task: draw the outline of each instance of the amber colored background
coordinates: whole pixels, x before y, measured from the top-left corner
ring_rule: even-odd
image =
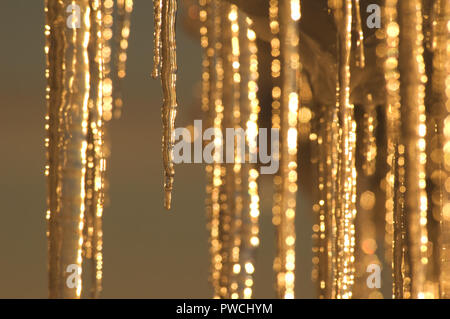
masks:
[[[211,289],[207,280],[209,263],[204,198],[204,166],[198,165],[177,165],[173,209],[167,213],[162,206],[162,167],[160,151],[160,107],[161,103],[160,84],[149,76],[152,59],[152,9],[150,0],[136,0],[133,14],[129,50],[128,76],[124,82],[123,92],[125,100],[123,117],[111,124],[112,154],[108,167],[110,179],[109,204],[104,213],[104,298],[211,298]],[[47,298],[45,198],[46,186],[43,170],[45,159],[44,139],[45,91],[44,64],[44,21],[43,0],[1,0],[0,5],[0,298]],[[199,88],[201,51],[198,41],[185,33],[180,22],[178,26],[179,68],[178,88],[179,98],[178,126],[192,124],[195,114],[199,114],[198,92]],[[262,208],[261,217],[261,246],[257,257],[255,279],[255,297],[265,298],[274,297],[272,263],[274,252],[274,230],[271,224],[271,189],[270,178],[263,178],[261,185]],[[300,195],[297,222],[297,297],[315,297],[314,290],[310,279],[311,267],[311,222],[310,203]]]

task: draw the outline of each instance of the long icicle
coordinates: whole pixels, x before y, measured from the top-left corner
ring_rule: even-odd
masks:
[[[164,172],[164,205],[166,209],[171,209],[171,199],[174,177],[173,150],[176,112],[177,107],[176,88],[176,74],[177,70],[176,53],[176,24],[177,0],[163,0],[162,8],[161,31],[161,81],[163,89],[163,99],[162,114],[163,130],[162,145]]]
[[[86,194],[83,236],[83,295],[95,298],[99,296],[100,288],[97,284],[102,284],[96,278],[97,273],[96,268],[96,244],[95,233],[98,232],[96,218],[98,205],[98,200],[102,197],[97,186],[103,184],[103,177],[99,170],[103,135],[103,127],[101,119],[103,106],[102,101],[103,82],[102,41],[102,19],[101,4],[99,0],[90,2],[91,35],[88,50],[89,54],[90,72],[90,97],[88,106],[89,110],[87,133],[87,159],[85,185],[85,190]],[[97,176],[100,179],[97,185]]]
[[[425,151],[426,147],[425,139],[426,135],[426,120],[424,99],[426,78],[423,54],[422,11],[421,1],[417,0],[399,1],[400,23],[400,40],[399,52],[400,56],[399,65],[401,83],[400,90],[404,122],[403,129],[403,137],[405,138],[406,154],[406,200],[409,253],[411,262],[411,298],[426,298],[425,283],[428,260],[427,252],[428,246],[427,223],[427,202],[425,173],[426,155]]]
[[[258,179],[259,175],[255,164],[245,164],[245,168],[243,174],[243,180],[246,187],[242,189],[244,199],[245,208],[242,220],[243,225],[241,231],[241,241],[240,245],[241,263],[244,266],[240,280],[242,293],[241,296],[247,299],[252,297],[253,291],[255,264],[255,258],[256,249],[259,245],[259,229],[260,201],[258,189]],[[243,43],[241,53],[241,65],[242,69],[247,71],[242,72],[241,90],[244,94],[241,97],[242,120],[241,123],[246,126],[249,158],[251,163],[252,158],[257,153],[258,117],[260,107],[257,95],[259,74],[258,71],[258,48],[256,44],[256,34],[253,29],[253,21],[247,17],[241,21],[245,25],[241,34],[241,43]]]
[[[233,20],[237,21],[237,7],[233,5],[223,4],[221,9],[222,23],[222,35],[221,39],[223,70],[223,92],[222,96],[223,108],[223,120],[222,131],[224,151],[224,163],[222,167],[224,174],[223,192],[221,195],[223,202],[223,209],[220,215],[220,226],[221,248],[222,266],[220,279],[221,293],[221,297],[225,299],[231,298],[231,275],[233,270],[232,253],[233,241],[232,226],[235,215],[235,187],[236,189],[233,161],[235,157],[234,145],[234,136],[233,140],[226,138],[226,129],[234,127],[234,106],[239,107],[238,100],[235,99],[235,93],[239,94],[234,84],[233,77],[234,74],[232,56],[233,45],[232,24]]]
[[[88,106],[90,73],[89,69],[88,46],[90,34],[90,9],[88,0],[76,2],[80,9],[81,21],[74,19],[65,24],[65,10],[70,7],[76,14],[76,8],[73,1],[48,1],[46,11],[49,36],[48,51],[49,104],[49,133],[57,131],[59,136],[50,136],[49,144],[50,182],[49,195],[50,210],[55,199],[58,204],[55,211],[51,211],[47,217],[49,221],[49,264],[50,298],[79,298],[81,294],[81,278],[84,217],[85,209],[85,188]],[[70,282],[66,279],[68,271],[78,274]],[[57,89],[55,93],[61,93],[60,97],[53,96],[52,88],[62,88],[62,91]],[[57,167],[51,168],[53,163],[57,163]],[[67,42],[65,47],[63,42],[65,38]]]
[[[376,142],[377,113],[377,109],[372,100],[372,96],[369,94],[366,99],[365,104],[357,118],[362,124],[358,129],[359,139],[358,137],[357,146],[361,151],[359,155],[361,159],[357,166],[358,199],[357,204],[358,213],[355,220],[356,240],[356,248],[355,257],[356,263],[355,286],[353,294],[354,298],[362,298],[377,299],[383,296],[376,285],[368,285],[367,278],[367,271],[373,271],[372,265],[380,265],[381,263],[377,255],[377,244],[376,213],[377,209],[376,204],[379,199],[379,193],[376,186],[380,183],[377,172],[377,146]],[[376,284],[376,281],[371,281],[372,284]]]
[[[338,188],[337,190],[338,168],[339,161],[338,156],[338,149],[340,125],[338,118],[338,110],[336,107],[332,107],[329,113],[328,117],[330,120],[329,128],[327,128],[327,146],[326,150],[327,158],[326,174],[327,178],[327,198],[329,199],[327,203],[327,212],[325,216],[326,220],[326,235],[329,239],[326,241],[327,249],[327,274],[328,280],[326,293],[327,298],[336,298],[337,268],[337,222],[336,217]]]
[[[233,300],[242,297],[243,283],[240,279],[241,267],[240,263],[241,255],[242,232],[243,224],[244,201],[243,186],[243,173],[244,175],[243,165],[246,154],[240,154],[239,147],[241,140],[239,136],[233,136],[233,165],[228,165],[227,170],[227,188],[228,208],[230,212],[230,234],[229,257],[230,266],[229,283],[229,295]],[[242,43],[240,43],[240,34],[246,30],[242,23],[243,15],[235,5],[231,5],[226,25],[229,29],[226,33],[230,36],[229,41],[229,45],[224,46],[227,56],[226,58],[231,65],[227,64],[225,72],[229,75],[225,77],[229,88],[224,90],[230,95],[229,100],[230,104],[225,114],[229,121],[226,127],[232,127],[239,130],[241,127],[241,119],[245,112],[242,108],[241,101],[241,91],[240,87],[241,79],[241,67],[242,63],[241,59]]]
[[[222,4],[217,0],[211,0],[208,10],[210,17],[207,21],[209,26],[208,30],[209,46],[207,50],[208,56],[210,58],[209,69],[209,111],[212,124],[214,128],[214,145],[215,149],[213,157],[213,162],[210,169],[207,166],[207,178],[210,174],[211,182],[210,196],[211,200],[211,209],[209,222],[210,238],[211,270],[211,281],[213,288],[213,298],[220,298],[223,294],[220,283],[220,278],[222,266],[222,258],[221,253],[222,243],[220,218],[223,211],[222,191],[224,186],[224,180],[223,176],[225,172],[222,166],[222,155],[219,150],[223,147],[222,127],[223,115],[223,75],[222,42],[222,18],[221,14]]]
[[[216,114],[216,101],[218,89],[216,84],[222,82],[214,80],[219,78],[216,71],[217,40],[220,35],[216,25],[218,18],[220,26],[220,18],[216,9],[217,2],[214,0],[199,0],[200,10],[199,10],[201,45],[203,49],[202,96],[202,109],[206,115],[207,123],[216,128],[218,122],[221,121],[221,111]],[[221,173],[220,164],[211,163],[206,166],[206,210],[208,221],[209,240],[211,260],[210,265],[210,280],[214,292],[213,297],[218,299],[220,292],[219,282],[220,270],[222,266],[220,252],[219,229],[219,222],[220,206],[219,202],[221,178]]]
[[[386,121],[387,125],[387,159],[388,171],[386,175],[386,197],[385,208],[386,212],[385,217],[386,226],[385,241],[386,260],[392,264],[391,268],[393,276],[393,298],[402,298],[403,294],[403,281],[401,269],[403,252],[402,243],[402,234],[398,231],[399,225],[395,221],[399,220],[399,215],[403,215],[403,211],[398,203],[398,190],[395,186],[398,181],[398,152],[400,133],[400,96],[399,92],[400,86],[398,64],[399,55],[398,51],[399,41],[399,27],[397,19],[397,8],[398,0],[386,0],[384,12],[387,21],[385,25],[386,53],[384,64],[384,69],[386,85],[387,99]],[[396,239],[394,242],[394,235]],[[397,198],[396,202],[393,201]]]
[[[279,157],[280,161],[280,175],[275,177],[275,183],[280,190],[280,201],[274,203],[274,209],[279,211],[278,217],[275,215],[273,220],[277,230],[277,256],[274,266],[278,267],[277,272],[277,294],[279,298],[292,299],[295,295],[295,243],[296,239],[295,224],[296,198],[298,188],[297,179],[297,156],[299,93],[299,82],[301,67],[299,53],[299,41],[298,22],[301,17],[300,0],[282,0],[279,7],[281,69],[281,81],[282,85],[280,99],[280,126],[281,144]]]
[[[433,108],[436,108],[441,117],[437,119],[438,123],[438,131],[442,140],[439,141],[440,165],[439,179],[440,197],[439,213],[440,221],[439,259],[440,273],[440,298],[450,298],[450,211],[448,183],[450,174],[450,91],[448,88],[450,84],[450,2],[443,0],[439,0],[435,2],[434,12],[435,24],[433,47],[434,51],[433,64],[434,69],[432,79]]]
[[[269,24],[271,32],[271,61],[272,99],[271,107],[272,115],[272,128],[280,130],[281,121],[280,112],[281,104],[280,100],[281,96],[281,70],[280,41],[279,34],[280,30],[279,13],[279,0],[269,0]],[[275,227],[279,227],[281,220],[281,200],[282,196],[281,191],[281,178],[280,173],[275,175],[273,182],[274,188],[272,211],[272,222]],[[279,282],[281,283],[281,257],[281,250],[277,249],[273,265],[276,276],[277,297],[281,297],[281,292]],[[280,245],[280,239],[277,235],[276,246]],[[275,146],[279,149],[279,145]]]
[[[339,149],[338,180],[337,209],[336,213],[337,233],[337,247],[336,278],[335,297],[339,299],[347,299],[352,297],[352,288],[354,281],[354,250],[355,240],[354,219],[356,215],[355,203],[356,193],[355,145],[356,139],[355,133],[356,127],[353,112],[353,105],[350,104],[350,65],[352,18],[352,0],[338,0],[333,3],[334,7],[334,15],[338,30],[339,66],[337,90],[337,104],[339,112],[339,121],[341,125]]]
[[[47,224],[48,254],[48,279],[49,297],[52,298],[59,296],[59,292],[60,282],[64,279],[59,276],[60,272],[59,255],[61,240],[60,242],[61,235],[58,222],[58,213],[61,198],[58,196],[59,184],[59,176],[60,160],[58,154],[58,150],[60,143],[59,120],[59,109],[63,102],[65,94],[64,79],[65,70],[64,66],[65,62],[64,59],[65,25],[60,21],[63,21],[64,8],[62,3],[54,0],[45,0],[45,15],[46,21],[45,30],[46,42],[45,46],[46,60],[46,68],[45,75],[47,80],[46,93],[47,107],[46,122],[45,126],[47,133],[45,140],[46,152],[46,159],[45,174],[47,177],[47,210],[46,214]]]
[[[335,249],[334,244],[336,236],[335,223],[333,220],[335,205],[336,166],[336,148],[338,137],[336,113],[336,108],[320,107],[320,112],[315,125],[315,129],[310,135],[310,140],[313,144],[315,148],[315,154],[313,158],[314,163],[317,169],[317,201],[313,206],[313,210],[316,214],[316,222],[313,228],[314,233],[312,237],[315,243],[313,247],[313,277],[317,283],[318,298],[323,299],[329,299],[333,296],[332,294],[334,278],[335,260]]]
[[[378,167],[376,130],[377,126],[377,108],[373,103],[372,95],[368,93],[363,105],[355,116],[355,120],[360,123],[357,134],[357,147],[360,151],[356,154],[357,160],[357,200],[356,205],[358,214],[355,219],[356,242],[355,257],[355,282],[353,293],[353,298],[362,298],[377,299],[383,296],[376,285],[370,285],[367,283],[367,271],[374,271],[373,265],[382,266],[377,254],[378,247],[377,242],[376,213],[378,209],[376,205],[380,198],[377,186],[380,184]],[[378,281],[372,281],[371,284],[376,284]]]

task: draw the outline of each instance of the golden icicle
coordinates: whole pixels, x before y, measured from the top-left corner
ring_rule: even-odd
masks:
[[[227,205],[230,221],[229,226],[230,230],[228,258],[229,264],[228,286],[229,295],[233,300],[242,297],[242,288],[243,284],[240,280],[239,276],[240,272],[237,271],[240,266],[242,237],[243,211],[243,205],[244,197],[242,192],[243,188],[242,180],[243,176],[242,164],[244,160],[238,150],[241,140],[237,137],[233,137],[233,160],[234,164],[227,165],[227,197],[228,201]],[[243,112],[240,101],[241,95],[240,85],[241,83],[241,52],[240,33],[245,30],[242,25],[242,16],[236,5],[231,5],[228,12],[228,16],[224,25],[229,29],[225,31],[226,37],[224,40],[225,78],[225,82],[227,86],[223,92],[227,92],[224,99],[226,127],[232,127],[238,130],[241,126],[241,116]]]
[[[54,0],[46,0],[45,5],[45,17],[46,21],[45,30],[46,42],[45,46],[46,60],[46,70],[45,74],[47,81],[46,93],[47,107],[46,122],[45,126],[47,133],[45,141],[46,151],[47,149],[45,174],[47,177],[47,211],[46,215],[47,223],[48,255],[48,277],[49,298],[55,297],[59,296],[60,282],[64,279],[60,277],[59,255],[61,240],[60,242],[61,234],[58,228],[58,213],[61,198],[58,193],[60,188],[59,176],[60,160],[58,153],[60,143],[59,122],[59,109],[64,100],[64,55],[65,27],[63,18],[64,10],[62,3]]]
[[[235,214],[235,189],[236,187],[235,182],[234,165],[230,163],[234,160],[235,156],[234,146],[227,143],[232,142],[223,137],[222,142],[225,152],[223,159],[228,158],[222,165],[222,170],[224,175],[223,186],[221,193],[221,197],[223,205],[220,215],[220,228],[222,268],[220,277],[221,297],[227,299],[237,296],[232,294],[232,284],[231,279],[233,264],[232,260],[233,258],[231,251],[233,246],[233,235],[232,231]],[[223,92],[222,97],[223,109],[222,136],[226,135],[226,128],[234,127],[234,108],[239,107],[238,100],[235,99],[235,94],[239,94],[234,83],[233,78],[235,71],[233,67],[233,39],[238,39],[232,35],[232,22],[237,20],[238,16],[237,12],[237,8],[233,5],[224,4],[221,9],[222,29],[221,40],[223,68]]]
[[[404,213],[402,206],[400,203],[402,194],[398,191],[400,184],[399,180],[400,174],[400,169],[398,163],[401,155],[398,149],[400,141],[400,130],[401,126],[400,117],[400,88],[398,64],[399,56],[399,35],[398,14],[397,10],[398,0],[387,0],[385,7],[385,16],[387,21],[385,25],[386,48],[387,48],[384,64],[387,98],[386,122],[387,124],[387,158],[388,172],[386,176],[386,200],[385,205],[386,213],[385,217],[386,223],[385,243],[386,245],[386,260],[392,264],[393,284],[393,294],[394,298],[403,298],[403,293],[402,261],[403,251],[403,240],[401,220]]]
[[[439,249],[440,273],[440,298],[450,298],[450,214],[449,191],[448,185],[450,176],[450,89],[450,2],[443,0],[438,0],[435,4],[434,38],[433,45],[434,50],[432,84],[432,91],[434,104],[432,105],[438,112],[441,116],[437,119],[440,134],[442,139],[439,143],[440,165],[439,179],[440,195],[440,245]]]
[[[428,246],[427,223],[427,201],[425,173],[426,155],[425,151],[426,147],[425,139],[426,135],[426,119],[424,102],[426,77],[423,55],[424,48],[423,43],[421,0],[399,1],[400,23],[400,41],[399,52],[400,56],[399,65],[401,83],[400,90],[402,104],[403,126],[403,136],[405,140],[406,154],[406,191],[405,195],[408,227],[409,249],[411,264],[411,298],[423,298],[428,297],[425,290],[425,285],[428,260],[427,250]]]
[[[329,289],[328,293],[331,298],[336,298],[338,274],[338,269],[337,265],[338,261],[338,229],[337,225],[338,197],[340,195],[338,187],[339,169],[339,151],[340,129],[341,129],[338,118],[338,108],[333,108],[330,115],[331,121],[329,136],[329,147],[327,150],[327,160],[329,164],[327,167],[328,187],[330,190],[329,194],[332,195],[328,206],[329,212],[327,215],[328,219],[327,225],[329,230],[328,235],[330,238],[328,242],[328,272],[331,285]]]
[[[207,52],[210,59],[209,96],[209,110],[211,121],[215,131],[214,142],[215,150],[213,160],[213,164],[207,167],[207,177],[210,177],[210,204],[211,206],[209,220],[210,242],[211,266],[211,281],[214,291],[213,298],[220,298],[222,294],[220,283],[220,277],[222,266],[222,258],[221,254],[222,242],[222,238],[220,235],[220,217],[223,210],[222,193],[224,182],[221,161],[222,154],[218,153],[223,144],[223,139],[221,133],[223,116],[223,80],[222,37],[222,18],[220,12],[222,5],[218,0],[211,0],[207,8],[210,18],[207,20],[209,27],[208,31],[209,47]]]
[[[364,49],[365,51],[364,42],[364,35],[362,26],[361,11],[360,4],[360,0],[353,0],[354,2],[353,6],[354,6],[355,15],[356,21],[356,31],[358,34],[357,46],[356,57],[356,65],[361,68],[365,68],[365,54]]]
[[[87,137],[87,157],[85,189],[86,189],[86,205],[85,222],[83,232],[83,258],[84,256],[83,265],[83,291],[85,296],[93,298],[98,298],[102,289],[103,238],[102,221],[105,192],[104,187],[105,183],[104,179],[106,158],[104,152],[104,143],[103,102],[103,59],[102,55],[103,41],[103,18],[101,8],[101,3],[99,0],[91,1],[91,36],[89,46],[90,77],[91,83],[90,92],[88,126]]]
[[[176,74],[177,70],[176,53],[176,33],[175,26],[177,7],[177,0],[163,0],[162,7],[161,32],[161,80],[163,91],[162,121],[163,125],[162,150],[163,154],[164,176],[164,205],[167,209],[171,209],[171,199],[174,177],[173,150],[177,102],[176,91]]]
[[[337,105],[339,112],[339,120],[341,127],[340,133],[337,196],[336,225],[337,229],[336,258],[335,297],[339,299],[347,299],[352,297],[352,288],[354,281],[354,250],[355,240],[354,219],[356,215],[355,201],[356,197],[356,177],[355,160],[356,124],[354,120],[353,107],[350,103],[350,56],[351,50],[352,10],[353,12],[352,0],[338,0],[333,3],[334,15],[338,31],[338,62]]]
[[[379,185],[376,158],[377,147],[375,138],[375,131],[377,112],[377,108],[373,105],[370,94],[365,105],[363,116],[358,118],[362,122],[362,126],[359,130],[362,136],[358,143],[362,151],[362,161],[357,165],[358,191],[357,200],[358,213],[355,220],[355,225],[357,244],[355,254],[356,267],[355,268],[355,283],[353,295],[354,298],[382,298],[382,295],[376,285],[368,285],[367,272],[376,269],[373,265],[382,266],[377,254],[378,247],[377,242],[377,232],[376,223],[377,209],[376,205],[378,197],[377,185]]]
[[[225,141],[223,136],[226,121],[225,117],[225,103],[227,92],[225,92],[226,82],[225,76],[226,64],[225,47],[228,43],[226,35],[227,30],[225,24],[229,8],[229,4],[224,4],[217,0],[214,7],[217,11],[217,19],[215,20],[216,40],[216,49],[217,53],[216,60],[216,80],[215,111],[214,126],[215,130],[214,143],[215,148],[214,153],[214,162],[215,166],[214,171],[215,185],[217,186],[218,202],[217,221],[218,219],[218,234],[219,250],[220,266],[218,274],[218,286],[219,290],[218,297],[227,299],[229,295],[228,282],[229,275],[225,272],[229,270],[228,264],[227,247],[229,241],[228,234],[228,229],[230,225],[228,206],[227,187],[227,168],[224,162],[224,158],[223,149],[225,149]]]
[[[242,75],[241,90],[245,95],[242,96],[242,114],[243,120],[240,122],[245,125],[247,130],[248,158],[257,153],[258,117],[260,107],[257,95],[259,74],[258,71],[258,48],[256,44],[256,34],[253,29],[253,22],[249,17],[242,19],[243,29],[241,36],[242,48],[241,57]],[[256,249],[259,245],[259,222],[260,210],[258,182],[259,174],[255,164],[245,164],[245,168],[242,174],[247,190],[242,189],[244,200],[246,205],[242,219],[243,226],[241,230],[242,235],[241,248],[241,265],[243,266],[241,278],[241,297],[248,299],[252,297],[253,291],[255,264],[255,257]]]
[[[334,198],[336,181],[335,160],[336,149],[335,149],[338,136],[335,114],[335,108],[321,107],[313,130],[309,136],[310,140],[314,147],[314,154],[312,157],[312,163],[316,166],[317,176],[316,202],[313,206],[313,211],[316,216],[316,222],[313,226],[313,271],[312,276],[317,285],[318,297],[321,299],[332,297],[332,293],[335,264],[334,260],[336,255],[333,243],[335,238],[335,226],[333,221],[334,211]]]
[[[281,95],[280,70],[281,66],[280,57],[280,42],[279,33],[280,29],[279,20],[279,0],[269,0],[269,23],[271,34],[271,69],[272,91],[272,101],[271,105],[272,109],[272,128],[276,129],[280,129],[281,120],[280,117],[280,101]],[[281,220],[281,178],[279,173],[274,176],[274,190],[272,210],[272,222],[275,227],[279,227]],[[277,296],[280,296],[280,289],[278,283],[278,277],[281,281],[281,253],[280,249],[277,249],[275,258],[273,263],[273,267],[276,277],[276,286]],[[277,238],[277,246],[279,243],[281,239]]]
[[[299,53],[299,41],[298,22],[301,17],[301,9],[299,0],[284,1],[280,2],[279,8],[280,38],[281,68],[281,79],[282,85],[280,99],[281,105],[280,120],[281,140],[280,155],[280,176],[275,176],[275,184],[280,184],[279,201],[275,209],[279,210],[278,216],[274,216],[274,223],[277,229],[277,261],[279,269],[277,275],[277,293],[279,298],[292,299],[295,295],[295,243],[296,239],[295,224],[296,198],[298,188],[297,179],[297,156],[299,93],[299,75],[301,68]]]
[[[215,81],[218,77],[215,59],[218,52],[216,49],[217,40],[220,35],[216,24],[218,19],[220,27],[220,17],[216,8],[217,2],[213,0],[199,0],[199,19],[201,23],[200,31],[201,41],[201,45],[203,49],[203,59],[202,64],[203,68],[202,79],[202,110],[205,112],[208,123],[216,128],[222,113],[220,110],[217,114],[215,105],[218,89],[216,85],[222,81]],[[213,287],[214,294],[214,298],[218,298],[220,292],[219,281],[219,276],[222,265],[220,253],[219,228],[219,222],[220,206],[219,202],[221,179],[221,173],[220,164],[208,164],[206,167],[206,178],[207,182],[206,189],[206,211],[208,219],[208,224],[210,251],[211,258],[210,267],[210,281]]]
[[[85,201],[85,183],[86,165],[88,105],[90,76],[89,69],[88,47],[90,35],[90,8],[87,0],[77,2],[81,12],[81,21],[78,21],[80,28],[75,28],[77,21],[73,20],[65,24],[65,10],[68,6],[73,5],[73,1],[52,1],[48,0],[46,12],[49,35],[48,51],[49,59],[49,132],[59,131],[58,137],[51,136],[49,143],[49,163],[59,163],[55,170],[51,169],[49,174],[56,174],[56,177],[49,176],[50,181],[55,180],[56,188],[51,187],[48,194],[50,205],[56,197],[58,205],[49,217],[50,228],[49,239],[49,263],[50,297],[55,298],[79,298],[81,294],[81,277],[76,277],[72,288],[65,282],[67,269],[81,273],[83,240],[82,233],[84,225]],[[54,93],[61,93],[61,97],[52,96],[51,87],[64,88]],[[62,45],[64,38],[67,42],[66,46]]]

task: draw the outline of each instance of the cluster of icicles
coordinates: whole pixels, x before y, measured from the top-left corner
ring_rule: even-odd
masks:
[[[47,160],[45,171],[47,178],[47,220],[49,288],[49,298],[97,298],[102,290],[103,246],[102,218],[107,185],[105,175],[109,153],[109,142],[106,123],[112,119],[120,117],[123,102],[120,93],[121,80],[125,77],[130,20],[133,4],[133,0],[117,0],[117,30],[113,32],[114,0],[45,0],[46,25],[45,26],[47,66],[46,70],[47,86],[46,90],[47,106],[46,124],[47,136],[45,140],[47,151]],[[117,45],[113,54],[113,44]]]
[[[301,0],[268,0],[271,65],[272,128],[280,129],[279,156],[280,169],[274,177],[273,222],[276,229],[275,285],[278,298],[295,298],[296,238],[295,221],[299,180],[302,176],[298,161],[299,138],[306,131],[316,178],[313,210],[316,220],[313,227],[313,277],[319,298],[382,297],[377,285],[368,287],[366,267],[381,265],[377,249],[378,227],[374,211],[381,208],[384,214],[385,266],[384,273],[392,273],[393,298],[450,298],[450,117],[450,2],[446,0],[384,0],[383,24],[376,34],[381,43],[377,48],[377,56],[384,66],[386,105],[375,105],[369,93],[359,115],[350,100],[353,65],[365,69],[364,37],[359,0],[329,0],[328,5],[337,29],[337,55],[336,104],[311,108],[302,99],[306,79],[303,75],[300,43]],[[101,290],[102,272],[102,215],[106,184],[105,175],[108,146],[105,122],[121,113],[120,79],[124,77],[132,0],[117,0],[118,29],[114,71],[111,66],[113,0],[46,0],[47,101],[47,140],[49,279],[50,297],[98,297]],[[222,131],[226,128],[245,128],[251,153],[256,150],[260,110],[257,33],[252,18],[234,4],[240,1],[198,0],[201,45],[203,49],[201,107],[210,126]],[[256,252],[259,242],[259,175],[256,164],[242,164],[241,154],[235,150],[235,164],[221,164],[219,153],[214,155],[214,163],[206,165],[208,226],[211,261],[210,278],[215,298],[251,298],[253,293]],[[161,77],[164,98],[162,110],[165,207],[170,208],[174,176],[173,151],[176,108],[176,44],[175,40],[176,0],[154,0],[154,65],[152,77]],[[66,7],[76,4],[81,10],[80,28],[66,28]],[[67,266],[73,264],[82,270],[75,290],[66,285]],[[215,135],[214,144],[221,146],[226,140]]]

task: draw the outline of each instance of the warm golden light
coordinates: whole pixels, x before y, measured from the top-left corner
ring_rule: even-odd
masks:
[[[213,158],[205,161],[207,226],[209,241],[210,280],[214,298],[254,298],[260,263],[257,252],[265,243],[259,221],[268,217],[264,207],[271,204],[276,251],[273,263],[276,297],[287,299],[296,298],[296,282],[302,277],[304,259],[296,255],[297,233],[296,219],[313,220],[308,227],[312,232],[312,276],[318,298],[385,298],[386,274],[370,283],[380,270],[392,276],[392,297],[398,299],[449,298],[450,291],[450,1],[384,0],[380,27],[365,26],[366,9],[360,0],[329,0],[318,9],[299,0],[269,0],[265,15],[256,15],[259,6],[242,6],[242,1],[196,0],[184,2],[183,25],[188,33],[197,30],[202,51],[198,97],[194,88],[192,114],[202,109],[205,125],[187,124],[186,129],[203,148],[209,147]],[[45,0],[45,67],[47,112],[44,119],[46,159],[44,174],[47,181],[47,204],[45,219],[47,223],[49,297],[54,298],[98,298],[103,288],[104,244],[103,216],[105,212],[110,138],[106,129],[109,121],[120,117],[124,103],[121,92],[128,56],[133,0]],[[165,208],[171,209],[175,170],[175,119],[178,112],[176,23],[178,0],[152,0],[154,20],[152,77],[162,79],[162,144]],[[280,165],[270,178],[274,185],[267,188],[262,165],[266,156]],[[323,17],[331,22],[332,37],[315,30]],[[272,129],[267,141],[262,140],[267,119]],[[271,191],[272,204],[262,195]],[[205,138],[207,128],[212,128],[214,133]],[[310,203],[311,214],[305,207]]]

